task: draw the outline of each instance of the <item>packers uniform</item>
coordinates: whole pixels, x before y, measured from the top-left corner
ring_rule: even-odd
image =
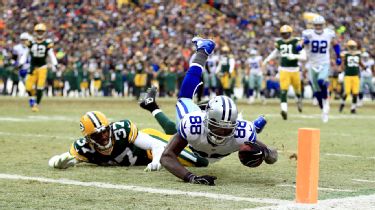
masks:
[[[36,85],[37,89],[44,89],[47,76],[47,63],[48,51],[52,49],[53,49],[53,43],[50,39],[46,39],[46,40],[40,42],[34,41],[29,41],[27,45],[29,49],[30,59],[31,57],[30,64],[30,68],[27,76],[25,85],[27,91],[32,91],[34,86]]]
[[[81,162],[86,162],[96,164],[102,166],[141,166],[149,164],[152,160],[152,154],[151,150],[144,150],[134,145],[134,142],[138,135],[138,130],[134,123],[129,120],[124,120],[112,123],[109,126],[111,135],[114,140],[113,149],[110,154],[103,154],[96,150],[93,144],[89,143],[84,137],[77,140],[71,145],[69,153],[77,160]],[[208,162],[206,159],[197,157],[187,147],[181,154],[178,159],[185,166],[207,166]],[[166,145],[172,135],[167,135],[153,129],[146,129],[141,131],[151,136],[154,140],[163,142]]]
[[[342,55],[344,62],[344,70],[345,74],[344,81],[344,87],[345,93],[346,95],[353,94],[357,94],[359,93],[360,83],[359,77],[360,71],[360,64],[361,52],[359,51],[343,51]]]
[[[291,84],[298,95],[301,91],[301,81],[299,69],[298,60],[297,59],[293,60],[289,60],[286,56],[288,54],[298,54],[297,50],[296,49],[297,45],[300,41],[300,39],[295,37],[293,39],[293,37],[287,40],[281,39],[280,39],[275,42],[275,48],[279,51],[280,55],[280,61],[278,69],[279,70],[280,86],[281,90],[283,90],[287,91]]]

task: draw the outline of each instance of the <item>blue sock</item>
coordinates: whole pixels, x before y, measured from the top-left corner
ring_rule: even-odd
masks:
[[[328,90],[327,86],[328,86],[326,82],[323,80],[318,80],[318,84],[320,88],[321,92],[321,98],[323,99],[327,99],[328,95]]]
[[[322,110],[323,106],[321,92],[316,92],[315,95],[318,101],[319,105],[319,106]]]
[[[253,91],[253,89],[249,89],[249,97],[253,96],[254,89]]]
[[[35,98],[31,98],[30,97],[29,102],[30,107],[33,107],[34,106],[36,102]]]
[[[192,99],[194,95],[194,93],[197,88],[201,83],[201,75],[203,70],[201,67],[197,66],[191,66],[187,72],[182,83],[179,94],[178,93],[178,98],[190,98]]]

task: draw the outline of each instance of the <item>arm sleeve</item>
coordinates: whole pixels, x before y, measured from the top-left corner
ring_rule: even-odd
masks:
[[[134,145],[144,150],[151,150],[153,159],[152,160],[153,163],[159,163],[160,161],[160,159],[166,145],[165,143],[154,138],[149,135],[142,132],[138,132],[138,135],[134,142]]]
[[[263,61],[263,65],[267,64],[269,61],[275,58],[279,55],[279,53],[278,49],[274,49],[268,57]]]
[[[48,51],[48,55],[50,59],[53,66],[56,66],[58,64],[57,59],[54,53],[53,48],[50,48]]]
[[[235,59],[234,58],[230,58],[229,62],[230,66],[229,72],[232,73],[235,67]]]

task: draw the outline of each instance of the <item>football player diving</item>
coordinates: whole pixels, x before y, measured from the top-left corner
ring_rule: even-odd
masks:
[[[40,104],[45,86],[47,75],[47,57],[49,57],[54,69],[57,68],[58,63],[55,55],[53,49],[54,44],[51,39],[46,39],[46,25],[42,23],[38,23],[34,28],[35,36],[35,40],[29,41],[26,44],[29,50],[22,54],[21,58],[19,62],[19,68],[21,69],[23,65],[27,62],[27,58],[28,58],[30,54],[31,61],[30,62],[30,68],[26,80],[25,84],[26,90],[29,96],[30,96],[29,103],[32,111],[35,112],[39,111],[38,105]]]
[[[257,150],[253,155],[249,161],[248,167],[256,167],[260,165],[264,159],[267,164],[274,164],[277,160],[277,151],[269,148],[257,139],[256,129],[252,122],[243,120],[238,120],[238,111],[236,105],[231,98],[224,96],[217,96],[210,100],[206,106],[205,112],[201,110],[198,105],[194,104],[193,99],[194,94],[201,81],[201,76],[205,66],[208,56],[212,54],[216,44],[211,40],[198,38],[194,38],[192,43],[195,43],[197,51],[192,57],[189,69],[184,79],[178,96],[178,100],[176,105],[177,131],[167,145],[160,160],[161,164],[170,172],[186,182],[197,184],[215,185],[216,177],[210,175],[198,176],[188,171],[178,160],[178,156],[187,145],[193,151],[195,155],[206,159],[211,163],[215,162],[230,154],[239,150],[241,145],[250,144]],[[159,114],[161,111],[154,110],[154,115]]]
[[[61,169],[65,169],[83,162],[92,163],[101,166],[138,166],[147,165],[144,171],[156,171],[161,169],[160,158],[165,147],[171,136],[162,133],[153,129],[147,129],[139,131],[134,123],[129,120],[123,120],[110,123],[104,114],[98,111],[90,111],[81,117],[80,124],[80,128],[84,137],[74,141],[70,148],[69,152],[66,152],[60,155],[56,155],[51,158],[48,163],[50,167]],[[191,150],[187,148],[179,155],[179,162],[186,166],[204,167],[208,165],[208,160],[195,156]]]

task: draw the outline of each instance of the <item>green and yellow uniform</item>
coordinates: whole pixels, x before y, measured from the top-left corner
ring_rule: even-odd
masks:
[[[48,39],[39,42],[35,41],[31,41],[27,43],[27,47],[29,48],[30,56],[31,57],[30,64],[31,65],[27,76],[25,85],[27,91],[33,91],[33,87],[36,85],[37,89],[42,90],[40,89],[44,89],[46,80],[47,78],[47,63],[48,51],[53,48],[54,44],[53,43],[50,39]]]
[[[345,94],[347,95],[354,94],[359,94],[360,82],[359,76],[360,72],[360,60],[361,52],[359,51],[343,51],[341,55],[344,61],[344,69],[345,73],[344,82],[344,86]]]
[[[144,150],[134,145],[134,142],[138,135],[138,130],[134,123],[129,120],[124,120],[112,123],[109,126],[113,142],[113,151],[109,154],[103,154],[96,150],[93,144],[88,143],[85,138],[81,138],[75,141],[71,146],[69,153],[79,161],[91,163],[103,166],[117,165],[121,166],[146,165],[152,161],[152,154],[150,150]],[[185,166],[207,166],[208,164],[207,160],[202,158],[197,157],[187,148],[185,148],[178,158],[181,163]],[[147,129],[140,131],[153,137],[156,141],[160,141],[167,144],[171,136],[165,134],[153,129]]]
[[[281,39],[280,39],[275,42],[275,47],[278,51],[280,55],[279,68],[280,86],[281,90],[286,90],[286,92],[291,84],[298,95],[301,91],[301,81],[299,69],[298,60],[297,59],[293,60],[289,60],[286,56],[288,54],[298,54],[296,47],[300,39],[295,37],[293,37],[287,40]]]

